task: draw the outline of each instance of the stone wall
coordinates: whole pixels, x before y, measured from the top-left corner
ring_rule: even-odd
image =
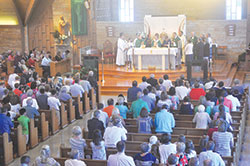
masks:
[[[225,20],[187,20],[187,37],[189,37],[190,32],[194,31],[198,35],[202,33],[206,33],[209,32],[219,45],[227,46],[228,48],[228,53],[229,53],[228,57],[234,61],[237,59],[237,55],[243,51],[246,45],[246,20],[233,21]],[[136,32],[140,32],[144,31],[144,26],[143,22],[124,23],[118,22],[106,22],[100,21],[96,23],[97,27],[97,48],[102,49],[104,41],[106,40],[110,40],[113,44],[114,45],[117,40],[119,36],[120,32],[124,32],[126,36],[126,38],[133,38],[134,40]],[[231,37],[226,35],[226,26],[230,24],[235,24],[236,26],[236,35]],[[108,26],[113,26],[114,28],[115,36],[113,37],[107,37],[106,30],[107,25]]]
[[[21,35],[21,31],[19,26],[0,26],[0,54],[8,50],[22,51]]]

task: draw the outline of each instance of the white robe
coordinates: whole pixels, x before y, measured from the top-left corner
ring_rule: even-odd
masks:
[[[125,50],[127,45],[125,41],[126,40],[124,40],[120,38],[118,39],[117,48],[117,54],[116,61],[116,65],[121,66],[125,65],[126,54]]]

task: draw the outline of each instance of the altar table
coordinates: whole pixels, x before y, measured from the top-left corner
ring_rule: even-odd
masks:
[[[159,70],[168,70],[169,68],[170,67],[173,71],[175,68],[175,62],[176,56],[178,52],[178,48],[135,48],[133,49],[134,61],[134,65],[136,69],[140,70],[144,69],[148,69],[149,66],[154,66]]]

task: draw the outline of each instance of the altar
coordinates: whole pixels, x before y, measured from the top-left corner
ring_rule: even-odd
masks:
[[[154,66],[159,70],[167,70],[172,69],[170,70],[175,70],[175,68],[176,56],[178,52],[178,48],[134,48],[133,52],[134,58],[133,57],[134,63],[134,68],[138,70],[147,69]]]

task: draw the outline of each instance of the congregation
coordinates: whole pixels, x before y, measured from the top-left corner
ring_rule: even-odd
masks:
[[[225,165],[222,157],[232,156],[232,149],[234,145],[233,131],[235,130],[233,124],[234,121],[232,113],[240,110],[240,102],[244,92],[243,87],[239,84],[239,80],[235,79],[233,87],[225,87],[223,81],[218,82],[212,78],[204,82],[198,79],[193,82],[189,82],[183,75],[175,81],[171,81],[168,75],[164,75],[158,81],[152,73],[149,78],[143,77],[140,84],[133,80],[132,87],[127,90],[127,103],[125,98],[122,94],[118,96],[116,104],[113,98],[107,99],[107,107],[102,103],[98,103],[98,108],[93,114],[93,118],[88,121],[88,135],[84,136],[83,130],[79,126],[75,126],[72,132],[73,136],[70,139],[71,151],[68,155],[72,158],[65,161],[65,166],[74,165],[86,165],[79,159],[90,158],[94,160],[107,160],[107,164],[111,166],[120,165],[128,166],[141,165],[166,164],[170,166],[175,165],[181,166],[186,165],[195,166],[199,165],[206,166],[215,165],[221,166]],[[12,57],[19,64],[14,68],[18,71],[18,67],[23,70],[9,75],[8,80],[2,78],[0,91],[1,97],[0,132],[1,135],[7,132],[10,136],[16,121],[22,126],[22,134],[26,136],[26,145],[29,141],[29,129],[28,125],[31,119],[40,115],[39,110],[42,109],[48,110],[55,109],[57,118],[60,126],[61,101],[67,101],[79,95],[83,102],[83,95],[85,92],[89,93],[92,87],[96,90],[97,83],[91,70],[87,78],[82,76],[77,73],[73,76],[69,74],[64,77],[59,73],[54,77],[50,77],[45,67],[43,77],[39,77],[34,69],[30,66],[25,66],[29,69],[20,68],[21,61],[29,61],[33,56],[31,52],[28,59],[18,53],[14,57],[11,51],[8,56]],[[186,138],[183,134],[179,135],[178,140],[173,143],[172,134],[177,124],[175,117],[177,113],[181,115],[194,115],[192,120],[196,125],[196,129],[204,129],[208,130],[207,134],[200,141],[199,152],[191,139]],[[132,157],[125,154],[127,144],[129,140],[130,128],[129,120],[134,120],[136,124],[136,129],[138,133],[151,134],[149,142],[144,142],[140,144],[141,152]],[[46,145],[41,148],[41,156],[37,157],[34,164],[38,166],[46,164],[49,165],[60,165],[50,154],[50,147]],[[75,111],[77,119],[82,119],[78,106],[78,103],[74,101]],[[23,165],[29,165],[29,156],[23,156],[21,160]],[[89,145],[92,150],[92,155],[85,154],[85,150]],[[116,149],[118,153],[108,155],[108,149]],[[49,59],[49,54],[44,54],[43,60]],[[86,140],[91,139],[90,145]],[[196,105],[192,101],[197,101]]]

